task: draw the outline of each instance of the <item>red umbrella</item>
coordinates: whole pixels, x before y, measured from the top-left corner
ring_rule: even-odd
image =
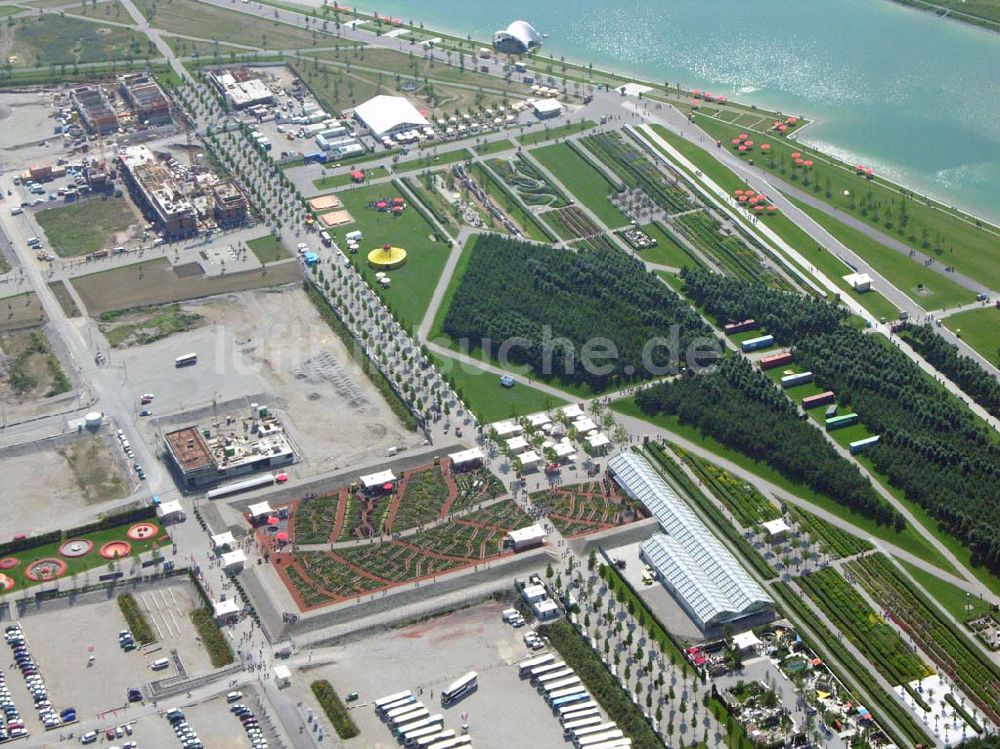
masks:
[[[697,108],[700,106],[700,102],[696,99],[692,99],[690,103],[693,108]]]
[[[711,92],[707,92],[703,95],[705,99],[710,101],[714,99],[714,94]]]
[[[805,161],[801,158],[795,158],[794,161],[796,165],[802,165],[804,162]]]
[[[796,124],[798,120],[798,118],[794,116],[791,116],[786,119],[787,124],[792,125]]]
[[[791,153],[791,159],[796,159],[801,157],[801,153],[799,152],[795,152]]]
[[[778,131],[780,132],[784,132],[787,128],[787,126],[783,124],[777,126]]]
[[[739,196],[744,194],[744,192],[742,189],[738,189],[734,191],[734,195],[735,195]]]
[[[280,521],[278,517],[274,515],[272,515],[267,518],[266,523],[269,526],[274,526],[279,525]]]
[[[717,102],[722,103],[726,101],[727,97],[724,95],[718,95],[716,98]]]
[[[403,211],[403,206],[394,206],[391,211],[395,214],[401,214]]]
[[[287,542],[289,539],[289,534],[286,532],[278,532],[275,537],[277,541],[282,542]]]
[[[384,209],[387,207],[387,203],[384,201],[378,201],[375,206],[379,209]]]
[[[739,145],[741,141],[740,140],[739,138],[735,138],[731,140],[731,143],[734,145]]]
[[[747,140],[743,143],[749,148],[752,147],[754,145],[752,140]]]
[[[739,152],[743,153],[747,151],[747,147],[744,145],[740,145],[738,148]]]
[[[393,488],[393,484],[390,482],[386,482],[388,483],[383,484],[383,490],[387,491],[391,491]]]
[[[756,194],[754,190],[749,189],[744,191],[744,194],[748,196],[752,196]]]
[[[776,212],[778,208],[774,205],[768,205],[767,208],[768,212]]]
[[[756,205],[752,208],[755,212],[759,212],[764,210],[764,206],[760,205]]]
[[[770,144],[766,143],[765,143],[760,146],[760,147],[762,151],[767,151],[771,148]]]
[[[749,137],[748,134],[744,133],[740,133],[738,137],[739,137],[740,140],[745,140]]]
[[[696,97],[700,97],[702,93],[703,92],[699,89],[696,89],[692,90],[692,95]]]
[[[401,197],[396,197],[394,198],[393,199],[393,204],[396,205],[403,205],[405,200]]]
[[[813,165],[813,161],[811,160],[806,160],[802,163],[807,167],[812,167]]]
[[[738,198],[739,202],[745,202],[749,200],[748,196],[744,195],[739,195]]]

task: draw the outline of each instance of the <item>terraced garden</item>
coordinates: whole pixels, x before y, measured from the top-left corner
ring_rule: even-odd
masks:
[[[360,546],[338,551],[335,556],[355,565],[383,582],[375,581],[374,588],[389,583],[398,583],[445,571],[464,564],[466,560],[442,558],[424,553],[419,547],[414,547],[402,542],[385,542],[379,544]]]
[[[392,495],[368,498],[358,493],[351,493],[345,498],[346,504],[343,524],[336,538],[336,542],[370,538],[377,536],[381,533],[392,499]]]
[[[1000,723],[1000,667],[993,662],[967,637],[945,618],[940,609],[912,586],[890,560],[880,553],[865,558],[863,562],[852,561],[846,566],[870,595],[890,612],[890,617],[911,636],[938,666],[946,674],[961,688],[994,723]]]
[[[903,685],[931,674],[933,670],[911,651],[893,627],[886,623],[835,568],[827,568],[800,577],[799,582],[802,588],[824,613],[848,639],[893,686]]]
[[[501,496],[506,492],[506,488],[500,479],[487,469],[481,467],[480,469],[452,474],[457,490],[457,494],[450,508],[452,513]]]
[[[868,541],[849,533],[817,516],[803,509],[789,506],[788,511],[790,516],[813,540],[817,541],[824,552],[834,557],[841,558],[863,553],[871,550],[875,547]]]
[[[405,474],[399,485],[398,498],[398,506],[394,515],[390,512],[391,530],[398,531],[420,526],[438,519],[441,515],[450,492],[450,485],[440,465]]]
[[[677,447],[676,452],[722,502],[744,529],[781,516],[780,510],[752,485],[734,476],[724,469],[706,460],[685,451]]]
[[[618,132],[594,134],[579,140],[591,153],[607,165],[629,188],[640,188],[662,209],[670,214],[686,211],[695,208],[687,192],[678,186],[676,180],[671,181],[660,172],[657,168],[642,152],[626,142]]]
[[[721,224],[705,212],[698,211],[673,218],[673,225],[690,241],[714,259],[727,271],[733,275],[747,280],[784,288],[788,285],[773,271],[764,266],[760,257],[754,250],[734,236],[723,233]]]
[[[344,490],[339,492],[326,494],[302,500],[293,514],[293,530],[295,542],[301,544],[316,544],[329,542],[330,536],[334,529],[339,503],[344,500]]]
[[[547,518],[564,536],[571,537],[595,532],[641,519],[645,514],[640,504],[631,502],[628,498],[616,491],[612,485],[602,482],[590,482],[583,484],[554,487],[534,493],[530,497],[533,503],[543,511]]]

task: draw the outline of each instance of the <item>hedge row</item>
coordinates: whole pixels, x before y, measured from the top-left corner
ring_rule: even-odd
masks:
[[[145,645],[156,641],[156,636],[145,615],[132,594],[126,593],[118,596],[117,601],[133,636],[139,643]]]
[[[340,739],[349,739],[357,736],[360,732],[347,710],[329,681],[325,680],[319,680],[311,683],[311,688],[320,705],[333,725]]]
[[[219,627],[210,608],[195,609],[191,614],[191,619],[197,630],[200,638],[208,653],[213,667],[219,667],[231,664],[234,660],[234,655],[228,640]]]
[[[543,634],[560,654],[568,666],[572,668],[607,713],[610,720],[615,722],[623,733],[632,739],[632,749],[664,749],[665,744],[656,734],[639,709],[613,676],[587,641],[567,621],[559,620],[540,628]]]

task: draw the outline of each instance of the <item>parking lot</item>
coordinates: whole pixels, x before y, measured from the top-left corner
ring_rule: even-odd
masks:
[[[52,704],[58,710],[75,706],[79,720],[89,720],[116,709],[125,720],[126,690],[130,687],[140,687],[154,678],[164,678],[176,675],[174,667],[154,673],[148,667],[148,662],[161,657],[171,658],[171,651],[176,650],[188,674],[205,672],[212,668],[207,655],[198,640],[188,614],[194,607],[194,593],[186,583],[167,583],[134,595],[143,609],[151,608],[150,620],[162,638],[157,644],[125,653],[119,646],[117,634],[127,626],[115,597],[92,603],[81,603],[68,608],[61,604],[23,616],[20,620],[28,645],[48,688]],[[14,699],[32,736],[42,730],[23,679],[16,670],[4,668]]]
[[[488,603],[398,630],[389,631],[330,649],[335,663],[293,673],[291,690],[320,716],[322,712],[309,692],[309,684],[316,679],[328,679],[342,697],[355,690],[360,696],[350,713],[360,730],[360,736],[342,743],[346,746],[385,749],[398,745],[388,726],[376,716],[372,703],[380,698],[409,688],[432,714],[442,713],[445,727],[460,733],[465,714],[475,746],[482,749],[506,749],[510,747],[554,747],[564,745],[560,723],[534,688],[519,679],[515,662],[547,651],[531,652],[523,643],[524,628],[515,630],[501,620],[502,603]],[[478,690],[451,706],[441,706],[440,691],[472,669],[478,673]],[[326,733],[332,733],[332,729],[323,717]]]

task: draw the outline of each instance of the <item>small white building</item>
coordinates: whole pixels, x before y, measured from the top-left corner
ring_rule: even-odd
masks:
[[[522,469],[530,468],[542,462],[541,456],[533,450],[528,450],[518,455],[516,458]]]
[[[273,672],[276,686],[280,689],[289,686],[291,682],[291,672],[288,666],[281,664],[274,667]]]
[[[523,452],[528,449],[529,445],[528,441],[522,436],[516,436],[505,440],[506,447],[515,454]]]
[[[576,449],[569,440],[564,440],[555,444],[552,449],[558,459],[561,460],[572,461],[575,457]]]
[[[547,98],[534,100],[532,104],[535,115],[540,119],[548,119],[558,117],[563,111],[563,106],[559,101],[554,98]]]
[[[538,524],[533,525],[518,529],[512,530],[508,533],[508,537],[511,539],[515,553],[540,546],[544,543],[547,534],[544,528]]]
[[[733,645],[738,651],[745,652],[750,652],[755,650],[762,642],[751,630],[734,635],[732,639]]]
[[[453,453],[448,456],[451,461],[453,470],[461,470],[479,466],[484,459],[484,455],[481,449],[476,448],[469,449]]]
[[[274,511],[267,500],[250,505],[247,511],[252,525],[256,526],[264,523]]]
[[[582,417],[573,422],[573,428],[577,430],[581,435],[585,435],[600,428],[590,417]]]
[[[853,273],[843,277],[844,281],[851,285],[854,290],[859,293],[870,291],[871,289],[872,280],[870,276],[864,273]]]
[[[238,618],[239,612],[239,607],[234,600],[229,599],[213,603],[213,613],[216,620],[220,625],[228,624],[233,622]]]
[[[504,438],[519,434],[523,431],[520,425],[513,421],[505,421],[497,422],[491,426],[499,438]]]
[[[220,555],[232,550],[236,547],[236,542],[232,532],[227,531],[223,533],[210,536],[211,540],[212,546],[216,553]]]
[[[164,502],[157,506],[156,512],[157,516],[161,523],[166,524],[180,522],[184,519],[184,510],[179,500],[173,500],[172,501]]]
[[[572,404],[562,408],[561,411],[562,415],[571,420],[577,419],[585,415],[585,413],[581,407],[577,404]]]
[[[245,552],[241,548],[225,553],[220,556],[220,561],[223,568],[226,572],[238,573],[243,570],[247,559]]]
[[[533,414],[528,416],[527,419],[531,426],[536,429],[542,428],[544,426],[551,423],[551,419],[547,413],[542,412],[542,413]]]
[[[376,473],[363,476],[359,479],[363,488],[367,490],[382,488],[387,484],[394,484],[397,479],[391,470],[387,469]]]
[[[526,585],[522,591],[522,595],[527,603],[532,604],[538,601],[544,600],[547,596],[547,592],[544,586],[540,585]]]
[[[782,517],[761,523],[765,530],[771,538],[776,538],[783,537],[791,528]]]
[[[558,618],[560,614],[559,606],[550,599],[545,599],[531,605],[536,617],[540,621],[549,621]]]

